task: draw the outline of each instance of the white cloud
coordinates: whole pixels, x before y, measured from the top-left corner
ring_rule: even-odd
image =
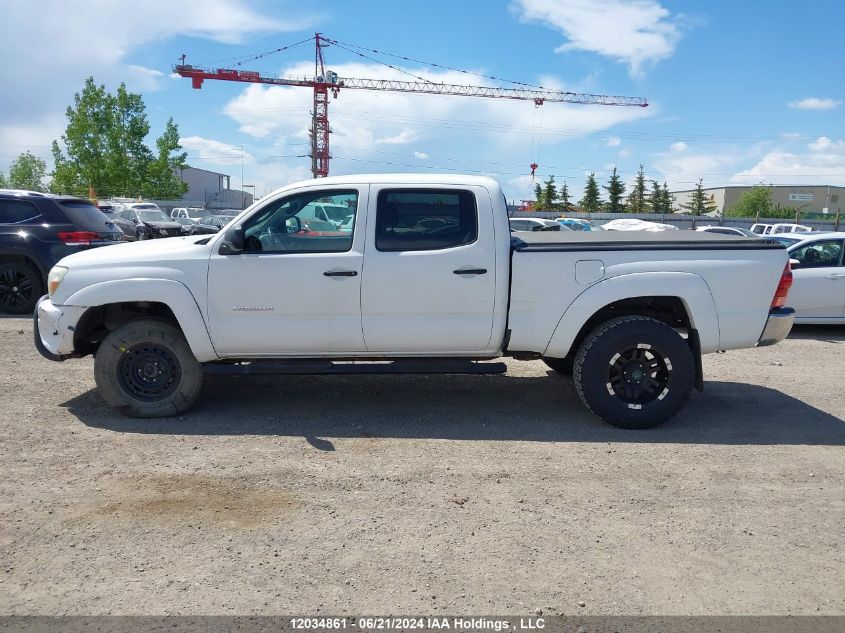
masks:
[[[158,90],[162,87],[161,80],[166,74],[158,70],[138,65],[130,65],[126,68],[128,75],[127,80],[127,84],[131,84],[135,90],[139,90],[143,92],[152,92]]]
[[[414,130],[405,128],[398,134],[375,140],[375,144],[405,144],[413,142],[418,139],[418,133]]]
[[[796,153],[778,149],[767,152],[753,167],[739,172],[731,180],[736,183],[756,183],[761,181],[776,184],[845,184],[845,140],[834,141],[827,137],[821,137],[808,144],[808,152]]]
[[[808,144],[808,148],[814,152],[821,152],[833,150],[834,151],[842,151],[845,147],[845,142],[841,141],[836,142],[832,141],[829,137],[823,136]]]
[[[658,0],[606,0],[599,5],[593,0],[513,0],[512,8],[520,19],[548,24],[561,32],[568,41],[557,48],[558,52],[573,50],[593,52],[627,64],[632,75],[640,75],[645,64],[652,64],[671,57],[681,36],[677,17],[673,18],[669,10],[662,6]]]
[[[622,140],[618,137],[608,137],[605,141],[606,147],[616,147],[620,145],[621,145]]]
[[[668,182],[670,189],[689,189],[701,178],[706,186],[724,184],[739,168],[743,161],[747,161],[759,155],[759,148],[720,147],[708,152],[692,152],[685,143],[679,142],[670,145],[666,151],[656,153],[652,165],[662,176],[658,180]]]
[[[631,156],[632,155],[632,151],[628,148],[623,148],[617,152],[617,156],[620,158],[627,158]]]
[[[135,91],[149,91],[157,89],[164,74],[162,70],[127,64],[127,56],[141,47],[175,37],[193,37],[210,39],[223,43],[241,42],[252,36],[298,29],[308,25],[312,20],[296,17],[280,20],[255,9],[253,0],[143,0],[89,0],[83,10],[78,3],[63,0],[42,0],[38,2],[3,3],[3,22],[7,25],[0,40],[0,59],[17,61],[0,65],[0,82],[6,95],[15,97],[0,99],[0,137],[10,137],[20,126],[33,127],[61,116],[89,75],[113,90],[120,81],[126,81],[128,89]],[[48,145],[53,138],[46,131],[35,140],[34,145]],[[297,15],[288,8],[284,13]]]
[[[227,165],[240,164],[242,160],[246,162],[253,162],[253,156],[245,151],[241,147],[198,136],[180,137],[180,143],[188,154],[188,163],[191,164],[198,161],[207,161],[217,165]]]
[[[788,106],[795,109],[814,110],[825,110],[834,109],[838,107],[842,104],[842,100],[837,100],[830,98],[825,98],[809,97],[806,98],[790,102]]]
[[[426,160],[430,158],[430,157],[427,153],[419,151],[414,151],[413,154],[414,157],[420,160]]]

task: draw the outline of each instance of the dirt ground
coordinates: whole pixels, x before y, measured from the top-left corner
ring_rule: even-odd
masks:
[[[127,419],[107,408],[94,388],[91,358],[53,364],[36,355],[28,319],[0,319],[0,614],[523,614],[542,609],[545,614],[845,614],[845,419],[845,329],[801,328],[780,346],[705,356],[706,391],[694,394],[684,411],[668,425],[651,431],[621,431],[600,423],[584,411],[569,380],[549,373],[541,362],[511,362],[505,376],[208,377],[199,405],[183,417],[149,421]]]

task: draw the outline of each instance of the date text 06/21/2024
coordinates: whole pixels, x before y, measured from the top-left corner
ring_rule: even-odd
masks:
[[[469,631],[489,631],[498,632],[512,630],[541,630],[545,628],[545,618],[521,617],[513,621],[509,619],[494,619],[478,617],[361,617],[357,618],[339,617],[291,617],[291,628],[298,630],[342,630],[346,629],[369,630],[446,630]]]

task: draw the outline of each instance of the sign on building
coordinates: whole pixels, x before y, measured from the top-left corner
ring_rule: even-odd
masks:
[[[806,202],[814,200],[814,195],[812,193],[808,194],[802,193],[789,193],[789,201],[802,201]]]

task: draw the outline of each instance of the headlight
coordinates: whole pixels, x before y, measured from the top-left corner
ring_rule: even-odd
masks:
[[[63,279],[68,272],[68,268],[64,266],[54,266],[50,271],[48,275],[48,292],[51,297],[54,295]]]

